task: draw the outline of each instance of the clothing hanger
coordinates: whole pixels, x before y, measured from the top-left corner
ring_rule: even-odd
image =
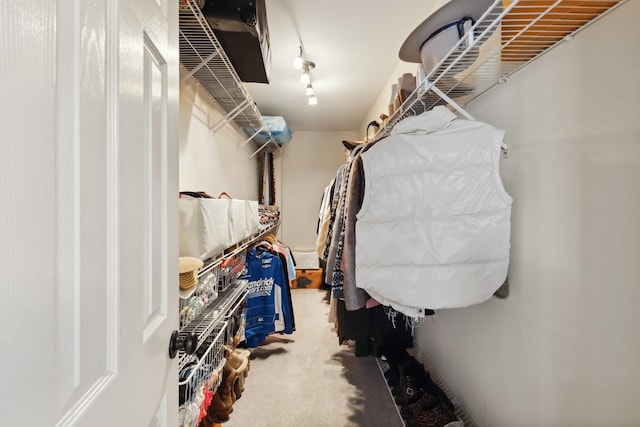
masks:
[[[426,91],[430,90],[437,94],[439,97],[452,107],[460,114],[469,120],[477,120],[469,113],[457,103],[446,94],[440,90],[437,86],[425,79],[426,87]],[[506,143],[502,142],[501,147],[503,158],[508,158],[509,152],[509,147]]]
[[[272,249],[272,243],[266,240],[263,240],[259,242],[254,246],[256,253],[260,255],[261,254],[265,252],[270,252]]]

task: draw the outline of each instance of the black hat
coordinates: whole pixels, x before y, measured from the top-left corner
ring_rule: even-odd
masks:
[[[352,150],[358,146],[359,145],[364,143],[365,141],[346,140],[342,140],[342,143],[347,149]]]

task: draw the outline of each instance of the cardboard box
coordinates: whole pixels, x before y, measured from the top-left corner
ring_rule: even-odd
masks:
[[[296,269],[296,279],[292,283],[292,288],[304,288],[319,289],[323,282],[323,278],[322,269]]]

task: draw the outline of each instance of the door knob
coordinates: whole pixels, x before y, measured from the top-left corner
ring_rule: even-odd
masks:
[[[181,336],[177,330],[174,330],[171,335],[170,339],[169,348],[169,356],[171,359],[175,358],[178,351],[183,349],[186,354],[194,354],[196,350],[198,343],[198,337],[194,332],[190,332],[185,335],[187,336]]]

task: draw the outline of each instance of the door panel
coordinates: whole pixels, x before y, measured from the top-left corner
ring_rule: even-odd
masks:
[[[112,155],[117,141],[107,132],[107,128],[114,127],[113,116],[107,117],[107,106],[116,103],[117,91],[107,92],[105,83],[108,71],[105,66],[106,35],[110,32],[105,26],[108,10],[105,3],[72,2],[67,10],[62,9],[60,19],[72,30],[58,33],[59,43],[68,43],[67,53],[70,60],[61,62],[58,68],[63,72],[58,93],[61,105],[57,113],[57,122],[62,125],[58,135],[57,146],[58,177],[56,194],[58,227],[57,252],[57,391],[57,414],[64,425],[81,409],[98,396],[116,373],[117,349],[115,335],[117,317],[115,297],[118,285],[113,272],[117,270],[113,262],[117,257],[117,230],[109,219],[117,215],[117,188],[116,173],[117,159]]]
[[[0,381],[12,390],[0,415],[0,425],[22,425],[26,421],[48,426],[169,426],[177,424],[177,363],[167,357],[170,332],[178,327],[177,292],[178,97],[177,2],[161,0],[65,0],[28,2],[11,1],[0,10],[1,84],[3,96],[0,100],[1,181],[0,234],[5,242],[0,248],[0,270],[9,289],[0,300],[0,320],[4,330],[0,340]]]
[[[167,311],[167,277],[161,268],[166,258],[167,227],[166,220],[167,203],[166,145],[167,113],[167,89],[166,62],[152,40],[145,33],[144,42],[144,83],[143,110],[145,118],[144,123],[144,141],[145,147],[144,158],[145,186],[144,191],[146,216],[149,220],[145,232],[145,251],[146,255],[143,306],[144,335],[145,340],[166,317]]]

